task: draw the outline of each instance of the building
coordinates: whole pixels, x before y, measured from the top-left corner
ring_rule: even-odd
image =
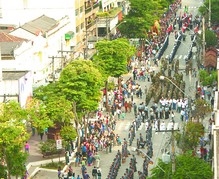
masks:
[[[218,89],[219,89],[217,85],[217,90],[215,91],[214,104],[214,114],[215,112],[214,121],[215,121],[213,126],[212,128],[213,150],[213,160],[212,164],[214,173],[214,179],[219,179],[219,96]],[[217,66],[218,76],[219,74],[219,56],[217,59]],[[219,85],[219,80],[218,83]]]
[[[93,49],[96,41],[97,41],[98,36],[97,19],[97,14],[99,10],[99,5],[100,5],[98,0],[85,0],[85,40],[84,57],[85,59],[91,57],[89,56],[93,54],[89,51],[89,49]]]
[[[25,107],[29,98],[31,98],[33,93],[32,82],[32,76],[30,72],[26,71],[1,71],[1,75],[2,80],[0,82],[0,102],[7,102],[11,100],[14,100],[20,103],[21,107]]]
[[[23,38],[27,38],[30,43],[27,45],[26,49],[21,49],[23,48],[18,49],[14,52],[15,60],[20,62],[19,66],[18,64],[7,65],[18,70],[30,70],[33,74],[34,83],[36,86],[43,85],[49,79],[54,77],[63,67],[64,62],[66,58],[69,58],[65,52],[71,52],[72,47],[70,42],[72,37],[73,32],[69,31],[71,25],[70,20],[68,16],[66,16],[58,20],[52,18],[44,15],[43,15],[33,20],[28,22],[27,22],[13,31],[8,34],[11,35]]]
[[[106,37],[108,39],[111,37],[109,36],[116,34],[116,28],[121,20],[122,20],[122,14],[123,14],[122,10],[122,6],[118,6],[118,3],[117,0],[102,0],[101,3],[101,8],[98,14],[97,13],[98,19],[98,36],[102,37]],[[123,3],[119,4],[119,5],[123,5],[121,4]]]

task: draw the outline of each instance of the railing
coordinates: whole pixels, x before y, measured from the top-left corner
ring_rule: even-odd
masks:
[[[85,9],[85,14],[86,14],[93,10],[94,9],[98,8],[99,7],[99,3],[96,3],[92,6],[90,6]]]
[[[85,14],[89,13],[92,9],[91,5],[90,7],[86,8],[85,10]]]
[[[97,3],[93,5],[93,9],[98,8],[99,7],[99,3],[97,1]]]
[[[95,23],[95,21],[91,22],[90,23],[86,25],[86,29],[88,29],[94,25]]]

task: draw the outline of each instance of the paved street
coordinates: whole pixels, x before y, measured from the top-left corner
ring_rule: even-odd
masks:
[[[152,137],[154,153],[153,158],[154,163],[151,165],[149,165],[149,170],[150,169],[156,166],[158,160],[162,155],[162,151],[166,142],[170,137],[170,133],[166,132],[155,132],[155,129],[153,127],[153,133]],[[101,159],[100,166],[102,170],[102,175],[104,179],[108,174],[110,166],[118,150],[121,150],[121,146],[114,146],[112,152],[107,154],[103,151],[99,152]],[[121,139],[128,137],[128,130],[131,123],[134,119],[134,115],[132,111],[132,113],[127,113],[125,120],[121,120],[117,122],[115,133],[120,135]],[[186,40],[182,42],[176,54],[175,59],[180,59],[180,69],[185,69],[185,61],[184,59],[187,54],[189,48],[191,44],[190,32],[187,31],[187,36]],[[30,140],[30,145],[32,146],[32,150],[30,152],[30,156],[28,161],[31,162],[38,160],[42,160],[43,159],[38,149],[38,143],[39,139],[36,136]],[[190,6],[189,10],[194,16],[197,12],[198,6],[201,6],[201,1],[191,0],[182,0],[182,8],[186,5]],[[57,171],[48,171],[42,170],[35,175],[34,179],[49,179],[57,177]],[[197,79],[186,76],[184,71],[182,70],[186,84],[186,93],[191,93],[191,89],[195,89],[195,84]],[[137,153],[132,149],[136,148],[136,140],[139,136],[141,132],[145,138],[145,126],[146,125],[142,124],[137,132],[134,140],[132,145],[128,148],[132,155]],[[175,42],[174,33],[170,33],[170,38],[169,45],[163,56],[167,58],[172,50],[174,42]],[[124,173],[126,168],[128,168],[130,157],[129,157],[119,170],[117,178],[121,178]],[[136,156],[137,160],[137,170],[142,170],[142,164],[143,160],[142,156]],[[179,113],[175,113],[175,125],[179,127],[182,125],[180,121]],[[149,90],[150,82],[137,81],[143,90],[146,85]],[[141,99],[135,97],[133,101],[138,104],[145,101],[145,94],[143,94],[143,98]],[[81,174],[80,167],[73,167],[75,174]],[[132,76],[132,73],[123,76],[125,80]],[[164,121],[166,126],[170,126],[170,119]],[[91,167],[87,167],[89,175],[91,171],[94,166],[89,166]],[[159,67],[155,67],[155,72],[159,71]],[[182,13],[183,9],[178,11],[178,14]],[[194,60],[198,57],[194,56],[191,58]],[[134,178],[138,178],[136,172]]]

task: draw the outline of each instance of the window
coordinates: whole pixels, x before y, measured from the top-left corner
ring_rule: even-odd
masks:
[[[80,9],[80,13],[82,13],[84,9],[84,6],[81,6]]]
[[[77,26],[76,29],[76,33],[78,33],[80,29],[80,26]]]
[[[75,15],[78,16],[79,14],[79,9],[76,9],[75,11]]]
[[[81,23],[81,29],[85,28],[84,27],[84,23],[85,22]]]

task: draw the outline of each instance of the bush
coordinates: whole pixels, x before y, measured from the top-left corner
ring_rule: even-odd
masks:
[[[65,164],[66,163],[59,161],[61,162],[53,162],[43,165],[41,165],[42,168],[53,169],[58,169],[59,167],[64,168]]]
[[[42,156],[46,156],[60,153],[62,151],[58,150],[57,151],[56,145],[56,141],[54,140],[48,139],[50,140],[44,141],[46,142],[42,142],[40,143],[40,147],[41,153],[44,155]]]

